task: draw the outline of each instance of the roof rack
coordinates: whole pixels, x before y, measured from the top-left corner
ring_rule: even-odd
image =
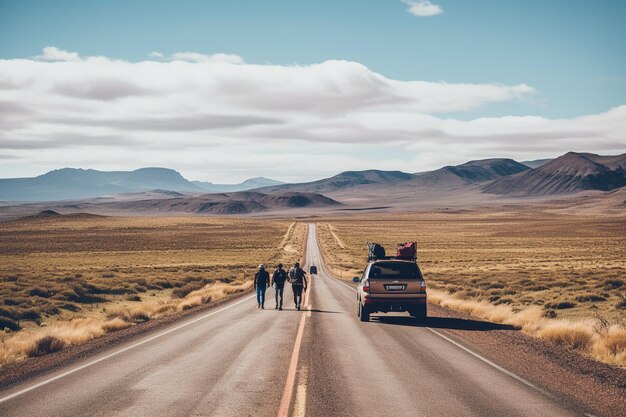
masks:
[[[379,257],[373,256],[368,256],[368,261],[387,260],[395,260],[416,261],[416,257],[400,256],[377,256]]]
[[[411,241],[404,243],[399,243],[396,256],[386,255],[384,247],[380,244],[372,242],[366,242],[368,249],[368,261],[383,260],[404,260],[416,262],[417,260],[417,241]]]

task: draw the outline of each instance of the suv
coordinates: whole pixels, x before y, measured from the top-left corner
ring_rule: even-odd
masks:
[[[427,316],[427,303],[426,285],[421,272],[416,262],[411,260],[390,259],[378,259],[369,262],[361,278],[355,276],[354,281],[359,283],[357,289],[358,315],[362,321],[369,321],[370,313],[379,312],[406,311],[412,316],[420,320],[425,320]]]

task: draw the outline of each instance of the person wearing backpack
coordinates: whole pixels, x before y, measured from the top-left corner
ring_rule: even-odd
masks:
[[[302,297],[303,291],[306,291],[308,284],[305,276],[306,272],[301,268],[298,262],[296,262],[293,267],[291,267],[288,274],[292,287],[294,298],[294,302],[297,309],[300,310],[301,308]]]
[[[283,268],[282,262],[280,263],[274,271],[272,277],[272,285],[275,290],[275,294],[276,304],[275,309],[282,310],[284,285],[287,278],[287,272]],[[280,302],[278,301],[280,297]]]
[[[257,308],[263,308],[264,310],[265,294],[266,290],[269,286],[270,280],[269,273],[265,269],[264,265],[260,264],[254,278],[254,286],[256,290],[257,302]]]

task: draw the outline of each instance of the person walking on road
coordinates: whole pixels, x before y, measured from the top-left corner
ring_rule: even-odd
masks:
[[[296,262],[293,267],[291,267],[288,274],[292,287],[294,298],[294,302],[297,309],[299,310],[301,309],[302,297],[303,291],[306,291],[307,287],[306,273],[300,266],[298,262]]]
[[[265,266],[261,263],[258,268],[258,272],[255,274],[254,281],[254,285],[256,290],[257,302],[257,308],[264,308],[266,290],[269,286],[270,280],[269,273],[265,270]]]
[[[283,300],[284,285],[287,278],[287,272],[283,268],[282,262],[280,263],[274,271],[272,277],[272,285],[275,290],[275,296],[276,304],[275,309],[282,310]]]

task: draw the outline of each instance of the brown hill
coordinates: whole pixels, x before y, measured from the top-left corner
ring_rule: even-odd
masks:
[[[501,158],[496,159],[475,160],[456,166],[447,166],[434,171],[415,174],[415,178],[411,182],[413,185],[423,187],[454,187],[481,182],[487,181],[519,173],[531,169],[522,164],[511,159]]]
[[[364,170],[366,171],[346,171],[331,177],[311,182],[291,184],[286,184],[258,189],[258,191],[269,193],[274,193],[290,191],[322,193],[331,193],[357,187],[361,188],[365,186],[388,186],[397,184],[411,180],[414,175],[398,171]]]
[[[253,191],[244,191],[241,192],[194,195],[170,198],[147,198],[139,200],[101,201],[94,199],[79,201],[74,201],[69,204],[59,204],[53,207],[69,213],[75,212],[120,213],[147,214],[162,213],[190,213],[223,215],[246,214],[278,210],[313,207],[317,208],[334,206],[341,203],[317,193],[286,192],[271,195]],[[62,217],[70,216],[73,214],[67,214]]]
[[[626,154],[611,156],[604,156],[587,153],[568,152],[568,153],[537,168],[499,179],[489,183],[483,189],[486,193],[499,194],[508,194],[524,196],[534,196],[573,193],[586,190],[594,190],[609,191],[626,185]]]
[[[320,194],[314,193],[290,192],[285,192],[285,193],[266,195],[262,197],[259,201],[263,206],[270,208],[291,208],[314,207],[321,207],[337,205],[340,204],[336,201]]]

